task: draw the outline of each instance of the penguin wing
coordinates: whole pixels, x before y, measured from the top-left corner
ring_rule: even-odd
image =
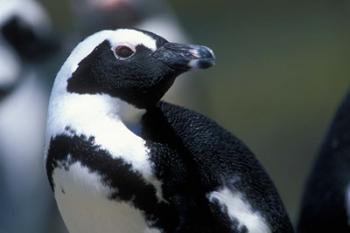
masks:
[[[161,122],[166,122],[168,129],[172,131],[176,138],[182,145],[187,153],[184,153],[185,158],[191,170],[191,176],[195,177],[197,189],[200,189],[204,200],[211,210],[213,216],[230,229],[234,228],[234,231],[224,231],[228,232],[293,232],[292,228],[288,217],[274,185],[262,167],[253,154],[244,143],[213,121],[202,115],[193,111],[177,106],[163,102],[160,102],[154,111],[158,111],[158,115],[161,115]]]

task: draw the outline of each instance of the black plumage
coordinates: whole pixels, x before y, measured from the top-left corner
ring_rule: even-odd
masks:
[[[158,203],[156,197],[156,191],[153,187],[143,182],[141,175],[131,171],[130,166],[121,160],[114,159],[104,150],[94,144],[94,139],[83,135],[71,137],[62,135],[51,139],[47,163],[47,171],[52,187],[55,185],[51,179],[53,168],[66,165],[79,161],[92,171],[97,172],[104,178],[104,182],[120,191],[110,196],[110,199],[121,201],[132,201],[136,207],[145,212],[147,216],[154,226],[159,227],[167,232],[183,233],[188,232],[197,233],[243,233],[247,232],[247,228],[238,225],[238,219],[233,219],[223,212],[220,203],[209,201],[207,194],[224,186],[228,186],[231,191],[242,193],[254,211],[258,211],[266,220],[272,232],[293,232],[289,219],[277,192],[272,182],[251,151],[238,139],[213,121],[200,114],[184,108],[163,102],[159,102],[155,107],[148,109],[142,119],[141,135],[150,151],[150,158],[154,164],[157,178],[163,182],[163,194],[168,204]],[[69,154],[71,159],[66,159]],[[66,131],[72,131],[68,127]]]
[[[143,135],[151,149],[152,159],[155,163],[158,177],[164,181],[164,193],[177,200],[177,208],[181,214],[183,222],[180,222],[186,231],[179,232],[245,232],[244,228],[232,229],[232,222],[223,216],[217,203],[209,203],[206,194],[221,187],[226,186],[233,192],[242,193],[254,210],[259,211],[266,220],[272,232],[293,232],[291,225],[282,203],[272,182],[253,154],[244,143],[213,121],[202,115],[190,110],[161,101],[155,108],[149,109],[143,118]],[[161,150],[165,145],[178,153],[177,157],[164,155]],[[202,230],[198,230],[197,226],[203,226]],[[178,161],[181,161],[179,166]]]

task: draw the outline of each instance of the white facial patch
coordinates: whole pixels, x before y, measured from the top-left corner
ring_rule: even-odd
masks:
[[[53,170],[53,178],[55,185],[55,196],[61,213],[70,233],[80,233],[84,232],[95,233],[141,233],[160,233],[159,229],[149,227],[141,211],[135,208],[131,203],[125,202],[119,202],[108,199],[113,190],[103,184],[101,176],[97,173],[91,172],[79,162],[72,163],[68,170],[59,167]]]
[[[157,41],[150,36],[142,32],[136,30],[130,29],[119,29],[115,31],[114,31],[112,36],[108,38],[112,46],[115,47],[119,45],[120,44],[128,44],[134,47],[137,47],[137,45],[143,45],[148,48],[154,51],[157,49],[156,42]]]
[[[227,212],[232,220],[237,220],[239,224],[239,228],[245,226],[249,233],[271,233],[270,229],[266,223],[265,219],[257,211],[253,210],[249,203],[244,199],[243,195],[239,192],[233,192],[226,187],[225,187],[218,191],[211,192],[208,196],[209,201],[214,202],[219,202],[222,207],[222,211],[226,213]]]

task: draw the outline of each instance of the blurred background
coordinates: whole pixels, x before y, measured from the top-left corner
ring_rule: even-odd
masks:
[[[184,76],[182,80],[186,79],[183,85],[178,87],[171,101],[200,112],[215,120],[244,141],[254,152],[274,181],[293,221],[296,219],[304,182],[312,166],[312,162],[337,106],[340,102],[350,84],[350,1],[344,0],[304,1],[270,0],[266,1],[252,0],[219,0],[215,1],[193,0],[168,0],[166,7],[184,34],[179,39],[206,45],[212,48],[216,54],[217,64],[213,69],[197,72],[190,77]],[[48,10],[59,38],[68,38],[64,50],[51,62],[46,81],[48,88],[54,76],[74,45],[93,29],[79,30],[77,23],[84,24],[84,18],[76,15],[77,9],[73,11],[69,0],[56,1],[50,0],[41,0],[42,5]],[[148,6],[148,13],[163,11],[157,4],[151,5],[152,1],[144,0],[144,6]],[[85,19],[88,27],[95,20],[94,10]],[[84,7],[83,3],[74,7]]]

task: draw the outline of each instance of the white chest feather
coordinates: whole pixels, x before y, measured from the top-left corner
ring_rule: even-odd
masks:
[[[145,141],[140,137],[136,135],[125,126],[121,119],[120,115],[121,108],[126,107],[126,103],[118,99],[110,97],[106,95],[89,95],[67,94],[59,98],[55,98],[51,100],[49,109],[47,146],[50,139],[58,135],[67,135],[72,134],[65,129],[69,127],[74,131],[75,135],[83,135],[87,137],[94,137],[95,144],[104,150],[108,151],[113,158],[119,158],[132,165],[132,169],[142,175],[145,181],[155,186],[158,198],[162,201],[161,185],[160,181],[155,178],[153,172],[151,163],[149,159],[149,151],[145,145]]]
[[[70,166],[69,170],[61,169],[56,169],[53,174],[55,182],[55,196],[61,213],[68,228],[71,233],[101,233],[160,233],[158,229],[149,227],[142,213],[130,203],[112,201],[107,198],[113,190],[104,185],[99,174],[90,172],[87,168],[76,162]]]

